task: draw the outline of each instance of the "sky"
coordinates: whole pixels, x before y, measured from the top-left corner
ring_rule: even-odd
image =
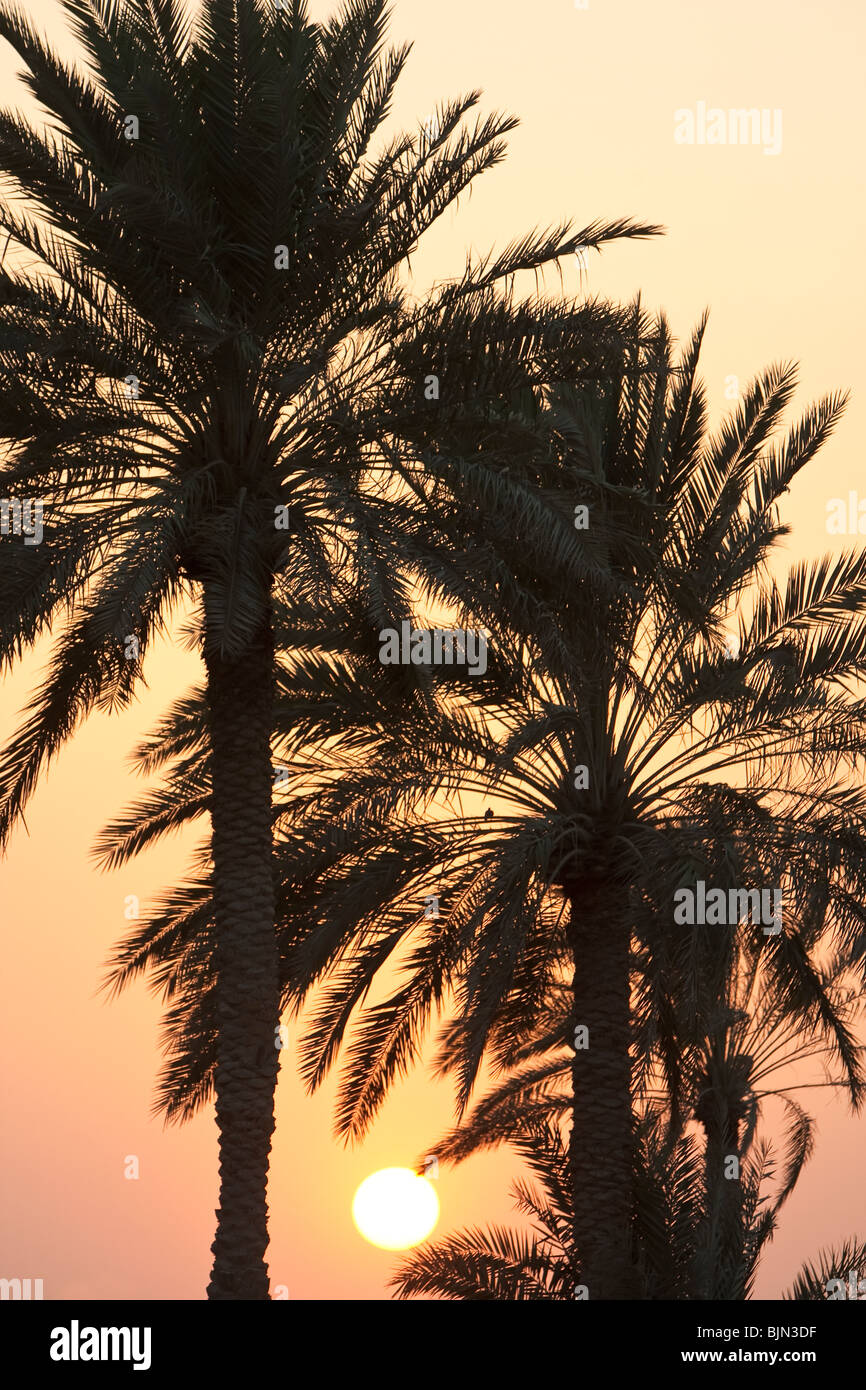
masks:
[[[429,232],[412,265],[419,289],[462,270],[466,254],[503,246],[532,228],[626,216],[666,226],[666,236],[592,254],[581,280],[587,290],[665,310],[675,333],[684,339],[706,307],[711,312],[702,365],[714,421],[752,376],[775,361],[800,362],[800,386],[791,418],[827,391],[850,389],[852,398],[836,435],[784,498],[783,565],[858,544],[857,537],[827,532],[834,499],[864,498],[864,208],[862,72],[866,19],[856,0],[825,0],[821,7],[757,0],[706,6],[687,0],[541,0],[531,7],[513,0],[395,0],[390,39],[415,45],[394,105],[393,124],[416,128],[445,99],[481,88],[481,109],[518,115],[507,158]],[[109,950],[123,933],[130,894],[142,903],[184,874],[195,835],[177,836],[115,874],[100,873],[90,852],[103,823],[145,788],[131,773],[127,755],[168,704],[201,675],[197,656],[166,642],[147,660],[147,689],[122,717],[97,716],[79,731],[44,778],[0,868],[0,1276],[43,1278],[45,1298],[198,1299],[205,1293],[217,1200],[216,1130],[209,1110],[184,1127],[167,1129],[151,1114],[158,1063],[159,1003],[139,984],[111,1003],[98,990]],[[351,1198],[362,1179],[379,1168],[412,1164],[451,1125],[454,1097],[421,1067],[395,1089],[364,1146],[346,1149],[332,1134],[333,1086],[308,1099],[293,1070],[291,1024],[279,1082],[271,1183],[271,1279],[294,1299],[383,1299],[395,1257],[364,1242],[351,1223]],[[866,1196],[860,1177],[866,1120],[849,1117],[841,1100],[813,1090],[808,1105],[819,1121],[817,1148],[781,1218],[779,1231],[762,1264],[757,1297],[778,1297],[804,1258],[851,1235],[866,1236]],[[468,1224],[511,1221],[515,1158],[503,1149],[439,1174],[440,1236]],[[739,108],[767,113],[758,144],[677,141],[700,114]],[[43,647],[0,690],[0,739],[11,734],[47,653]],[[59,3],[30,0],[27,11],[65,56],[74,53]],[[0,90],[5,104],[30,109],[12,51],[0,41]],[[579,268],[563,267],[566,291],[581,289]],[[333,5],[313,3],[313,16],[327,18]]]

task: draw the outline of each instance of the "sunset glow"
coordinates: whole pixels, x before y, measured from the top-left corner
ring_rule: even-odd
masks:
[[[580,1369],[600,1336],[603,1374],[626,1377],[628,1355],[678,1358],[695,1346],[667,1309],[733,1305],[755,1320],[866,1294],[866,514],[860,85],[866,6],[563,0],[528,10],[514,0],[0,0],[0,661],[0,1048],[2,1063],[0,1298],[53,1310],[44,1336],[17,1322],[25,1355],[44,1363],[55,1323],[72,1362],[90,1327],[153,1327],[153,1372],[209,1378],[189,1302],[284,1303],[268,1327],[301,1327],[316,1300],[400,1317],[404,1301],[555,1301],[581,1318]],[[713,1352],[799,1351],[749,1330]],[[621,1309],[646,1303],[657,1323],[648,1337]],[[838,1323],[816,1353],[828,1378]],[[179,1351],[162,1335],[175,1309]]]
[[[353,1218],[358,1229],[367,1241],[381,1248],[394,1250],[407,1249],[419,1243],[430,1234],[439,1218],[439,1201],[432,1184],[425,1178],[406,1168],[390,1168],[378,1171],[365,1180],[358,1188],[352,1204]]]

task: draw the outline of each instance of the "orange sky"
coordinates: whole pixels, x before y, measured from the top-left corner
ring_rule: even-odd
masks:
[[[664,308],[683,337],[706,305],[712,310],[703,366],[714,416],[725,407],[725,383],[781,359],[802,363],[798,408],[828,390],[850,387],[854,396],[838,433],[785,499],[790,561],[855,542],[825,532],[827,502],[866,485],[862,463],[863,412],[864,228],[862,69],[866,21],[856,0],[826,0],[820,9],[772,0],[734,0],[722,7],[686,0],[592,0],[584,11],[569,0],[542,0],[532,8],[515,0],[395,0],[392,40],[416,43],[394,110],[398,122],[415,125],[441,100],[480,86],[484,107],[520,115],[509,158],[429,234],[412,267],[421,285],[460,270],[467,246],[483,250],[539,225],[627,215],[666,225],[665,239],[619,247],[589,261],[588,287],[624,300],[640,290],[647,306]],[[151,1119],[159,1007],[140,985],[110,1005],[95,994],[108,950],[123,932],[126,895],[147,898],[184,871],[190,840],[173,840],[113,876],[96,873],[88,852],[102,823],[142,788],[127,775],[126,755],[138,737],[199,672],[196,656],[165,646],[148,662],[149,687],[126,717],[93,719],[45,779],[0,871],[3,905],[0,938],[0,1172],[0,1276],[44,1278],[45,1298],[203,1298],[217,1194],[215,1131],[210,1112],[180,1130]],[[410,1163],[450,1123],[450,1094],[419,1071],[394,1092],[364,1148],[347,1151],[331,1139],[330,1088],[309,1102],[293,1073],[290,1051],[283,1056],[271,1181],[271,1275],[294,1298],[382,1298],[394,1257],[363,1242],[351,1225],[350,1200],[360,1179],[380,1167]],[[866,1125],[814,1090],[808,1104],[819,1120],[818,1148],[782,1218],[780,1231],[763,1263],[758,1296],[776,1297],[802,1259],[820,1246],[866,1230],[866,1201],[859,1175]],[[516,1165],[505,1150],[439,1176],[440,1235],[466,1224],[510,1220],[509,1182]],[[760,147],[675,144],[674,111],[708,107],[782,110],[782,153],[766,156]],[[55,0],[30,0],[28,11],[65,53],[72,53]],[[0,736],[10,733],[27,689],[25,674],[0,690]],[[27,106],[27,94],[12,95],[17,59],[3,45],[0,79],[6,103]],[[124,1158],[140,1157],[140,1180],[124,1180]],[[333,6],[315,2],[311,12],[324,18]],[[565,285],[577,289],[577,272],[569,267]]]

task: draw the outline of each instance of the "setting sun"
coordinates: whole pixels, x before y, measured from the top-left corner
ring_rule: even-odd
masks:
[[[376,1172],[362,1182],[355,1194],[352,1207],[353,1218],[359,1231],[368,1242],[385,1249],[406,1249],[417,1244],[430,1234],[439,1218],[439,1200],[433,1187],[427,1179],[406,1168],[390,1168]]]

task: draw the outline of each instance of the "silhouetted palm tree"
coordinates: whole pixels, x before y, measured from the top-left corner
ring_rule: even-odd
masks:
[[[691,1081],[675,1106],[664,1088],[641,1095],[632,1156],[631,1253],[642,1298],[743,1300],[751,1295],[761,1254],[812,1150],[813,1120],[791,1093],[813,1085],[841,1086],[856,1093],[859,1073],[816,1082],[808,1079],[817,1061],[835,1071],[835,1031],[854,1028],[862,1000],[845,987],[849,964],[838,962],[834,974],[825,978],[826,1013],[833,1027],[816,1022],[805,1035],[783,1000],[765,993],[770,946],[755,967],[732,962],[728,990],[710,1022],[707,1036],[687,1064]],[[581,1252],[575,1241],[567,1142],[561,1131],[570,1111],[570,1064],[566,1048],[567,1001],[561,995],[550,1003],[560,1020],[560,1046],[550,1049],[551,1019],[542,1038],[520,1050],[512,1074],[498,1084],[451,1133],[430,1145],[440,1164],[459,1163],[480,1151],[508,1142],[523,1157],[540,1187],[517,1184],[517,1206],[533,1222],[530,1233],[475,1228],[419,1248],[404,1261],[392,1281],[403,1296],[434,1293],[453,1298],[587,1298]],[[826,1297],[827,1280],[839,1269],[856,1270],[858,1250],[850,1246],[826,1256],[817,1271],[806,1265],[795,1286],[799,1297]],[[782,1103],[788,1121],[777,1143],[761,1138],[759,1126],[769,1103]],[[452,1035],[459,1054],[459,1029]]]
[[[425,1242],[402,1261],[391,1281],[399,1297],[431,1296],[463,1300],[584,1300],[589,1296],[574,1247],[567,1145],[557,1130],[535,1127],[512,1141],[536,1182],[518,1182],[513,1190],[518,1210],[532,1222],[530,1230],[475,1227],[435,1241]],[[685,1137],[672,1147],[665,1144],[656,1128],[646,1122],[636,1130],[632,1256],[640,1275],[640,1297],[653,1300],[701,1299],[701,1280],[696,1268],[706,1254],[697,1248],[696,1232],[708,1222],[719,1195],[704,1188],[702,1159],[694,1140]],[[782,1162],[793,1186],[803,1163],[797,1140],[786,1134],[776,1149],[768,1143],[745,1160],[740,1185],[743,1201],[739,1257],[748,1279],[737,1299],[749,1298],[761,1256],[775,1228],[782,1200],[773,1183],[775,1164]],[[806,1262],[784,1297],[813,1301],[849,1297],[850,1273],[864,1270],[866,1243],[853,1239],[837,1250],[820,1251],[814,1262]],[[713,1247],[717,1258],[726,1263],[726,1254],[720,1241]],[[830,1287],[834,1279],[844,1288]]]
[[[527,1164],[533,1182],[520,1181],[512,1188],[518,1210],[531,1222],[529,1231],[497,1227],[475,1227],[438,1240],[425,1242],[401,1262],[391,1281],[401,1298],[422,1295],[464,1300],[585,1300],[588,1296],[580,1257],[574,1246],[574,1223],[568,1145],[557,1126],[536,1121],[511,1134],[511,1144]],[[639,1297],[651,1299],[683,1299],[693,1296],[694,1231],[704,1212],[700,1155],[694,1139],[683,1139],[671,1148],[664,1144],[658,1128],[647,1121],[636,1135],[634,1183],[635,1201],[632,1228],[632,1256],[641,1273]],[[641,1202],[641,1193],[650,1198],[645,1209]]]
[[[592,1297],[627,1297],[639,1285],[628,1238],[632,1207],[633,1099],[659,1070],[673,1105],[679,1104],[735,961],[748,972],[762,956],[766,990],[785,1016],[826,1028],[855,1096],[860,1087],[857,1043],[829,1005],[815,950],[827,931],[841,956],[863,968],[864,794],[846,780],[864,751],[863,703],[850,689],[866,665],[866,557],[856,553],[797,567],[782,588],[766,574],[769,552],[784,533],[776,503],[831,430],[843,403],[834,396],[811,410],[781,444],[772,440],[795,384],[792,368],[769,371],[750,388],[737,415],[709,440],[697,365],[703,326],[677,364],[664,321],[653,326],[636,308],[619,375],[544,395],[530,480],[537,503],[523,504],[522,529],[480,507],[476,490],[451,480],[469,557],[459,591],[467,610],[489,626],[500,667],[489,690],[473,695],[469,679],[450,695],[379,731],[371,756],[348,749],[338,771],[281,817],[278,854],[286,886],[315,882],[314,930],[298,934],[290,908],[280,936],[285,1003],[325,977],[302,1048],[304,1075],[316,1086],[343,1047],[348,1062],[337,1115],[340,1131],[362,1134],[392,1082],[415,1058],[430,1013],[453,1005],[458,1018],[459,1098],[465,1105],[486,1047],[499,1064],[538,1033],[553,990],[569,975],[572,1112],[570,1151],[574,1236]],[[674,893],[700,879],[725,890],[783,885],[785,930],[768,941],[759,922],[730,929],[673,922]],[[404,981],[389,999],[363,1010],[371,980],[406,947]],[[437,810],[438,794],[476,794],[496,809],[493,819]],[[742,1094],[718,1131],[720,1154],[743,1119]],[[739,604],[739,654],[723,651],[724,624]],[[421,903],[432,892],[439,898],[439,918],[426,919]],[[188,1072],[197,1037],[178,1032]],[[515,491],[531,472],[523,459],[510,474]],[[589,530],[574,530],[575,508],[587,507]],[[718,1072],[719,1057],[704,1057],[708,1077]],[[573,1046],[585,1027],[590,1047]]]
[[[721,995],[732,952],[754,959],[767,939],[760,921],[743,931],[674,923],[675,893],[701,880],[720,889],[783,888],[784,928],[767,960],[767,987],[806,1017],[823,1017],[823,989],[813,950],[828,926],[839,948],[862,961],[866,867],[866,795],[850,778],[864,752],[864,704],[854,689],[866,666],[866,554],[853,553],[796,567],[782,586],[766,574],[771,549],[785,533],[776,504],[831,431],[844,403],[834,396],[811,409],[781,442],[773,439],[794,387],[793,368],[773,369],[750,386],[736,415],[710,439],[697,368],[703,325],[678,363],[663,321],[652,335],[639,312],[618,378],[550,392],[545,408],[549,446],[537,465],[548,481],[544,503],[563,518],[583,504],[588,510],[583,573],[565,587],[558,562],[538,565],[531,527],[502,564],[488,521],[487,567],[482,560],[485,519],[466,506],[466,525],[477,524],[478,578],[471,605],[520,676],[511,698],[496,706],[466,703],[415,729],[405,750],[389,749],[389,795],[399,812],[382,832],[381,855],[400,862],[404,885],[389,896],[371,867],[379,863],[370,841],[337,882],[323,930],[299,949],[307,970],[336,967],[302,1046],[305,1074],[315,1084],[330,1064],[372,976],[417,926],[422,891],[438,893],[441,917],[414,937],[401,989],[364,1012],[349,1048],[338,1117],[341,1130],[362,1133],[393,1078],[413,1060],[426,1019],[453,989],[464,1038],[459,1097],[464,1104],[497,1019],[509,1044],[534,1032],[535,1014],[563,967],[563,925],[570,955],[573,1038],[573,1102],[571,1153],[575,1231],[593,1298],[628,1297],[635,1284],[629,1261],[632,1101],[649,1057],[659,1058],[675,1095],[683,1044],[702,1035],[700,1008]],[[398,802],[416,793],[426,755],[431,788],[478,795],[497,815],[433,817],[428,833],[443,846],[438,862],[411,859],[431,797],[405,812]],[[358,815],[363,781],[321,799],[321,816]],[[856,1044],[843,1028],[834,1042],[850,1074],[856,1072]],[[736,612],[739,654],[724,651],[724,631]],[[640,955],[646,956],[642,994],[632,997]]]
[[[205,0],[195,20],[180,0],[61,0],[89,65],[86,72],[59,59],[16,8],[0,10],[0,32],[24,62],[26,83],[50,118],[40,131],[11,114],[0,115],[0,167],[17,194],[3,209],[7,253],[0,275],[0,431],[10,454],[3,482],[10,497],[38,498],[48,513],[43,546],[2,548],[2,651],[11,660],[61,616],[67,620],[46,681],[0,763],[0,833],[6,835],[44,765],[90,709],[123,706],[133,696],[142,657],[181,600],[201,594],[211,771],[216,1037],[215,1082],[221,1185],[211,1298],[268,1297],[266,1178],[272,1131],[280,989],[272,857],[270,740],[274,715],[273,585],[286,566],[300,596],[326,589],[341,564],[366,573],[371,628],[403,605],[405,572],[395,567],[414,529],[431,546],[406,480],[431,446],[423,383],[454,352],[441,419],[480,411],[547,377],[550,353],[585,363],[591,332],[606,317],[590,306],[576,316],[541,301],[520,308],[500,285],[585,244],[646,231],[626,223],[528,236],[418,304],[402,288],[398,273],[426,229],[480,173],[500,161],[511,118],[463,124],[478,95],[442,106],[436,132],[396,137],[376,155],[370,145],[386,117],[408,50],[384,51],[386,12],[383,0],[351,0],[333,22],[313,25],[301,0],[279,8],[252,0]]]

